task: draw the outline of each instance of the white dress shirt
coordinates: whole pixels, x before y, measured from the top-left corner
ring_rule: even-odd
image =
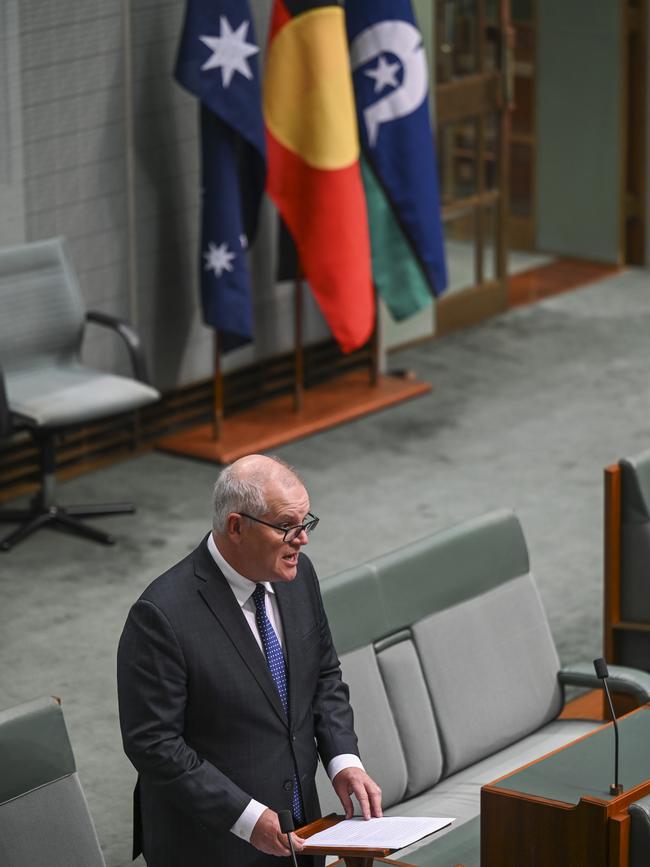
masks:
[[[252,595],[258,583],[246,578],[236,571],[225,559],[217,547],[212,533],[209,534],[207,545],[211,555],[227,581],[240,606],[253,635],[263,653],[263,647],[256,623],[256,607]],[[266,806],[252,798],[230,830],[239,837],[249,842],[254,827]],[[281,645],[284,649],[284,638],[281,619],[279,613],[275,591],[272,582],[263,582],[266,589],[265,598],[266,613]],[[355,754],[340,754],[330,761],[327,768],[328,775],[332,780],[343,768],[356,767],[363,769],[363,764]]]

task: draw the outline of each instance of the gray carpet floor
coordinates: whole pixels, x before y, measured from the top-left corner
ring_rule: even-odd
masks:
[[[431,395],[276,450],[302,472],[321,523],[308,548],[322,578],[440,528],[502,506],[513,508],[521,519],[530,548],[532,564],[563,662],[594,658],[602,647],[602,468],[624,455],[637,453],[650,446],[650,274],[646,271],[631,271],[531,307],[515,310],[468,330],[397,353],[390,358],[394,367],[410,367],[436,387]],[[115,648],[128,608],[148,582],[191,549],[208,529],[214,466],[154,452],[64,484],[60,493],[62,502],[130,499],[138,504],[138,515],[96,521],[120,537],[112,550],[47,530],[0,559],[0,708],[43,694],[61,695],[80,772],[109,867],[129,864],[132,771],[121,750],[116,705]]]

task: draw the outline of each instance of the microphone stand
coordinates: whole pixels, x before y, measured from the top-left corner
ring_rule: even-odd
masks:
[[[614,729],[615,743],[615,782],[609,786],[610,795],[620,795],[624,790],[622,784],[619,783],[618,770],[619,772],[619,737],[617,721],[607,681],[609,675],[606,663],[603,658],[594,659],[594,668],[597,677],[602,680],[605,692],[609,706]]]
[[[291,833],[295,828],[292,814],[290,810],[278,811],[278,816],[281,832],[286,834],[291,852],[294,867],[298,867],[293,843]]]

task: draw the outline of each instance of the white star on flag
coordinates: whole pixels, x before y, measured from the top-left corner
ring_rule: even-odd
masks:
[[[222,273],[225,271],[233,272],[232,260],[236,257],[236,253],[229,252],[227,242],[222,243],[217,247],[214,242],[209,242],[208,251],[203,253],[206,262],[204,266],[204,271],[213,270],[217,278],[221,277]]]
[[[227,88],[230,84],[235,72],[238,72],[250,80],[253,76],[250,66],[246,58],[257,53],[260,49],[255,44],[246,42],[246,38],[250,22],[245,20],[234,32],[226,17],[222,15],[220,19],[220,36],[202,36],[198,37],[213,53],[201,67],[202,71],[221,68],[223,87]]]
[[[397,74],[400,68],[400,63],[389,63],[383,54],[378,57],[377,66],[373,69],[369,69],[365,70],[365,75],[374,79],[375,83],[374,88],[374,93],[380,93],[386,86],[397,87],[398,83]]]
[[[242,249],[246,249],[248,246],[248,239],[247,234],[243,233],[239,235],[239,239]]]

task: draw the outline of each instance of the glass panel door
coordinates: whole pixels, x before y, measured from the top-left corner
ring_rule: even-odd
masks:
[[[505,309],[507,302],[506,273],[506,228],[509,134],[511,98],[508,70],[512,43],[508,0],[435,0],[435,48],[437,139],[443,216],[450,278],[448,290],[438,304],[438,333],[471,323]]]

